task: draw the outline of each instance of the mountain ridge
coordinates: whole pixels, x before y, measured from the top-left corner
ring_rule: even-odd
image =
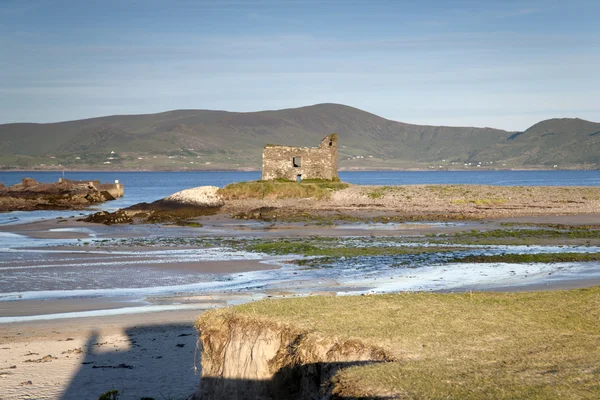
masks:
[[[522,132],[507,131],[493,128],[421,125],[390,120],[354,107],[333,103],[323,103],[303,107],[249,112],[183,109],[150,114],[126,114],[50,123],[13,123],[0,125],[0,165],[4,168],[47,168],[58,165],[72,169],[117,168],[142,169],[238,169],[259,168],[262,148],[269,143],[297,146],[316,146],[322,137],[333,132],[340,134],[340,167],[361,169],[454,168],[481,165],[485,167],[552,167],[559,164],[563,167],[596,167],[600,162],[597,152],[600,124],[576,118],[557,118],[541,121]]]

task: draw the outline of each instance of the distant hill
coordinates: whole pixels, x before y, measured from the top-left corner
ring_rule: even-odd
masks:
[[[325,135],[336,131],[340,136],[340,167],[352,168],[463,168],[465,163],[487,167],[549,167],[557,164],[561,167],[597,167],[600,161],[597,143],[600,138],[600,124],[578,119],[554,119],[541,122],[521,133],[488,128],[430,126],[415,125],[392,121],[352,107],[336,104],[320,104],[312,106],[290,109],[245,113],[203,110],[179,110],[147,115],[122,115],[46,124],[21,123],[0,125],[0,165],[4,168],[55,168],[58,164],[73,169],[97,168],[158,169],[235,169],[260,168],[261,149],[268,143],[315,147]]]
[[[487,149],[483,149],[478,153],[478,157],[482,158],[503,160],[512,164],[525,166],[534,165],[547,166],[558,165],[562,167],[591,165],[598,168],[600,164],[600,124],[580,119],[562,118],[564,119],[550,119],[537,123],[525,131],[515,133],[507,138],[507,140]]]

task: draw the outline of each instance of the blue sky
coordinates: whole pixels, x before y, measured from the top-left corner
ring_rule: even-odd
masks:
[[[151,113],[177,109],[216,109],[246,111],[287,108],[326,102],[344,103],[401,122],[436,125],[489,126],[520,131],[541,120],[556,117],[578,117],[600,122],[600,0],[493,1],[311,0],[225,0],[221,1],[163,0],[0,0],[0,122],[51,122],[115,114]]]

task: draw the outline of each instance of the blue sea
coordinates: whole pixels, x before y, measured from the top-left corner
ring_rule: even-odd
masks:
[[[362,171],[340,172],[340,178],[345,182],[364,185],[450,184],[477,184],[505,186],[600,186],[600,170],[546,170],[544,171]],[[210,185],[222,187],[230,183],[260,179],[260,172],[213,171],[208,172],[122,172],[65,172],[65,178],[76,180],[100,180],[104,182],[113,182],[117,180],[125,186],[125,196],[117,201],[108,202],[98,206],[94,209],[114,210],[142,202],[151,202],[165,197],[178,191],[199,186]],[[34,211],[32,212],[16,212],[0,214],[0,224],[28,222],[44,218],[67,217],[73,215],[74,211]],[[0,171],[0,182],[10,185],[20,182],[23,177],[30,177],[40,182],[55,182],[62,176],[62,172],[46,172]]]

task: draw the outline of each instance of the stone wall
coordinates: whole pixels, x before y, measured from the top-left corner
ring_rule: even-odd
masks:
[[[337,159],[338,141],[338,134],[332,134],[327,136],[321,141],[320,146],[315,148],[272,145],[265,146],[263,153],[262,176],[263,180],[285,179],[289,180],[306,179],[322,179],[331,180],[338,177]]]

